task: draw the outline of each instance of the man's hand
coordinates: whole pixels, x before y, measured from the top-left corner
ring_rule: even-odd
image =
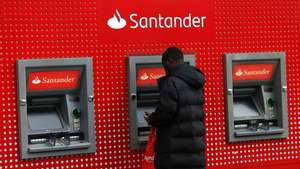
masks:
[[[149,125],[149,119],[150,121],[149,116],[150,118],[150,113],[146,112],[144,114],[144,118]]]

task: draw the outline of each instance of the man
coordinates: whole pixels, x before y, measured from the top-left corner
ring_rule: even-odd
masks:
[[[183,54],[180,49],[174,47],[170,47],[162,54],[162,63],[166,73],[166,75],[158,80],[160,95],[160,101],[158,106],[152,114],[146,112],[144,116],[147,122],[156,128],[157,133],[155,145],[155,159],[154,161],[156,169],[205,169],[205,139],[204,114],[203,110],[204,96],[203,86],[205,81],[204,75],[200,70],[188,65],[183,62]]]

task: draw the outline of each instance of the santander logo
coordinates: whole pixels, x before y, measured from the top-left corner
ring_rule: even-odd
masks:
[[[156,86],[157,84],[157,79],[161,78],[161,77],[165,76],[165,72],[163,68],[161,67],[148,67],[146,68],[140,68],[138,69],[136,79],[137,77],[137,86],[141,87],[148,86]]]
[[[60,70],[56,71],[51,71],[33,72],[29,73],[28,78],[27,87],[27,91],[43,90],[58,89],[75,89],[77,88],[79,84],[80,72],[79,70]]]
[[[258,70],[260,69],[256,70],[244,70],[242,71],[241,69],[236,72],[235,73],[236,76],[246,76],[261,75],[268,75],[272,72],[270,70],[264,69]]]
[[[149,77],[147,73],[146,72],[139,78],[142,80],[147,80]]]
[[[164,74],[159,74],[151,73],[147,74],[146,72],[144,73],[143,74],[140,78],[142,80],[156,80],[164,76]]]
[[[115,13],[112,18],[110,18],[107,22],[107,24],[110,28],[115,29],[121,29],[125,27],[126,25],[126,20],[122,18],[120,14],[117,9],[116,9]]]
[[[243,72],[240,68],[236,73],[235,71],[235,75],[238,76],[242,76],[243,74]]]
[[[32,84],[35,84],[36,85],[41,83],[41,81],[37,75],[36,77],[33,81],[32,79]]]
[[[206,21],[207,17],[205,16],[195,16],[191,14],[193,13],[187,13],[186,16],[166,16],[161,13],[152,14],[151,16],[147,16],[141,15],[138,13],[131,13],[127,19],[128,23],[126,21],[124,18],[122,18],[118,10],[116,8],[115,12],[112,17],[107,20],[107,24],[110,28],[115,29],[124,29],[127,24],[130,29],[154,29],[152,28],[160,29],[164,29],[183,28],[187,29],[188,28],[195,28],[204,29],[206,25]]]
[[[37,75],[33,81],[32,79],[32,84],[36,85],[51,84],[64,84],[71,83],[75,82],[76,78],[75,77],[71,77],[67,75],[68,76],[62,77],[57,78],[55,77],[50,77],[46,75],[41,78],[41,81]]]
[[[272,79],[274,66],[273,64],[237,64],[239,65],[235,65],[233,69],[233,80],[270,80]]]

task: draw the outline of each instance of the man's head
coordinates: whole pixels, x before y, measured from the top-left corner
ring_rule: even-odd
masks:
[[[168,74],[173,70],[180,64],[184,63],[183,58],[183,54],[181,50],[179,48],[175,47],[169,47],[162,55],[162,63],[164,68],[166,72],[166,74]]]

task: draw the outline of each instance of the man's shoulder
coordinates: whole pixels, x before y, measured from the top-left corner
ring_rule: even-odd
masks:
[[[178,86],[178,85],[182,80],[179,78],[175,76],[167,76],[160,78],[158,81],[158,85],[161,87],[167,87]]]

